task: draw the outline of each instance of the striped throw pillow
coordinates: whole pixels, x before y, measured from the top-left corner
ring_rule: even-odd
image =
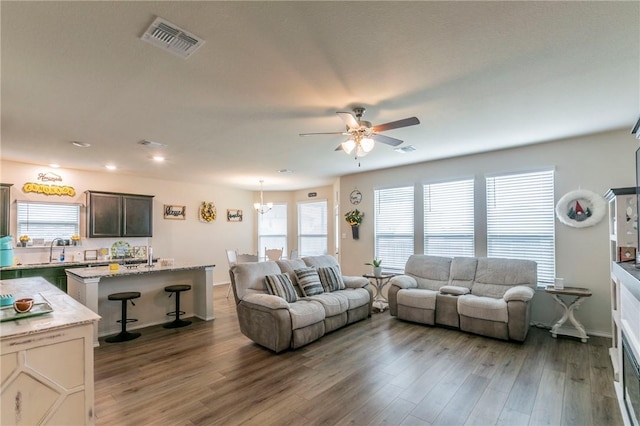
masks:
[[[284,274],[279,274],[275,275],[267,275],[265,278],[265,283],[267,291],[269,294],[281,297],[287,302],[292,303],[297,301],[297,295],[292,283],[288,275]]]
[[[307,267],[305,268],[296,269],[295,272],[298,284],[304,296],[310,296],[320,294],[324,292],[318,273],[316,269],[312,267]]]
[[[325,292],[330,292],[345,289],[346,287],[342,277],[341,271],[339,265],[328,267],[318,267],[318,273],[319,277]]]

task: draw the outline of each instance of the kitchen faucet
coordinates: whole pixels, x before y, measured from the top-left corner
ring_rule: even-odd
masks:
[[[65,249],[65,241],[63,238],[57,237],[58,238],[54,238],[51,242],[50,249],[49,263],[53,262],[52,261],[52,254],[53,246],[56,241],[62,241],[62,259],[64,259]]]

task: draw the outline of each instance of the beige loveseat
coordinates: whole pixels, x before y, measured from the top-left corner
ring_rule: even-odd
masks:
[[[342,276],[336,259],[327,255],[307,257],[302,259],[237,264],[230,269],[231,284],[233,289],[241,332],[251,340],[277,353],[289,349],[295,349],[317,340],[325,334],[349,324],[366,318],[371,315],[372,299],[372,291],[367,278]],[[313,270],[319,271],[318,276],[321,280],[322,290],[318,289]],[[327,288],[325,278],[335,288]],[[276,288],[276,294],[269,294]]]
[[[440,325],[457,328],[461,330],[490,337],[507,340],[524,341],[528,333],[530,314],[530,302],[537,284],[537,265],[534,261],[512,259],[459,257],[453,258],[422,255],[411,255],[406,264],[404,274],[391,279],[388,294],[390,314],[400,319],[430,325]]]

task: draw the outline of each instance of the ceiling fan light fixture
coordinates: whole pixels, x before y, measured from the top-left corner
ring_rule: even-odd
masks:
[[[351,154],[351,153],[354,149],[356,146],[356,142],[352,139],[348,139],[341,144],[341,146],[343,150],[346,154]]]
[[[366,151],[361,144],[358,144],[356,150],[356,157],[363,157],[367,155],[368,155],[369,151]]]
[[[363,151],[367,153],[371,152],[371,151],[374,147],[375,143],[373,139],[364,137],[361,141],[359,145],[361,146]]]

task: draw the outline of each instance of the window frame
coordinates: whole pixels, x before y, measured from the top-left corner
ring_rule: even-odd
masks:
[[[327,199],[317,199],[319,200],[307,201],[297,201],[297,229],[298,233],[297,237],[298,249],[298,256],[300,257],[316,255],[323,255],[328,253],[329,231],[328,226],[329,222],[328,211],[329,204]],[[301,209],[312,204],[324,204],[324,218],[320,219],[324,226],[323,225],[322,233],[302,233],[302,220],[304,219],[302,214]],[[302,239],[310,239],[324,239],[323,249],[321,253],[315,251],[307,252]]]

